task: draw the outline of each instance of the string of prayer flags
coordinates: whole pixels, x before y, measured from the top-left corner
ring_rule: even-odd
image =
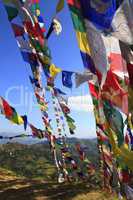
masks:
[[[90,72],[97,76],[98,82],[92,81],[88,81],[90,89],[90,93],[92,94],[94,106],[94,111],[96,120],[96,124],[105,125],[105,119],[103,107],[103,103],[106,98],[101,98],[101,88],[103,88],[107,76],[109,79],[109,74],[107,74],[111,62],[109,62],[108,56],[110,53],[110,47],[111,43],[109,40],[111,37],[106,38],[105,36],[111,31],[112,18],[114,17],[116,9],[115,8],[115,2],[111,0],[106,2],[100,1],[91,1],[87,4],[85,0],[76,1],[72,0],[67,0],[72,18],[74,27],[76,34],[81,54],[84,65]],[[102,160],[104,164],[102,165],[104,172],[108,170],[107,159],[105,159],[105,156],[101,156]],[[121,86],[120,82],[120,78],[118,76],[117,88]],[[109,48],[107,50],[105,42],[109,41]],[[93,37],[95,33],[96,42],[95,44]],[[123,145],[123,141],[119,141],[119,145]],[[109,143],[111,144],[109,135],[107,135],[109,138]],[[116,48],[113,48],[114,52],[116,52]],[[101,146],[99,142],[99,151]],[[107,100],[111,100],[111,94],[109,99]],[[122,108],[122,104],[118,107]],[[101,150],[101,155],[104,155]],[[125,104],[125,111],[127,108]],[[108,132],[105,128],[103,131],[107,131]],[[91,32],[89,31],[91,27]],[[122,68],[123,70],[123,66],[121,64]],[[108,85],[108,90],[110,87]],[[125,94],[127,93],[123,90]],[[104,35],[101,33],[105,33]],[[111,176],[111,172],[109,176]],[[88,27],[89,24],[89,29]],[[102,63],[101,61],[102,58]],[[100,62],[100,67],[99,65]],[[103,93],[104,95],[104,90]],[[114,98],[113,94],[112,95]]]
[[[33,78],[31,81],[33,82],[32,85],[35,93],[37,90],[41,96],[41,98],[45,96],[40,94],[43,92],[43,89],[41,81],[41,76],[39,70],[39,68],[40,64],[45,73],[45,65],[48,65],[48,70],[51,63],[49,52],[47,45],[45,41],[44,32],[44,27],[42,27],[42,19],[37,17],[40,16],[40,10],[38,2],[33,2],[30,5],[27,1],[23,3],[14,1],[12,1],[11,4],[19,10],[19,17],[22,27],[24,27],[24,34],[22,34],[22,30],[21,32],[17,26],[17,30],[13,30],[15,34],[17,40],[18,37],[24,38],[24,40],[28,43],[31,48],[31,50],[26,51],[22,51],[20,47],[20,49],[24,60],[30,64],[32,72]],[[46,113],[46,109],[42,109],[42,104],[41,106],[39,105],[41,109],[42,115],[42,119],[44,123],[47,134],[50,137],[47,137],[51,146],[55,162],[58,172],[60,171],[58,163],[57,154],[55,147],[53,144],[53,141],[49,138],[52,138],[52,128],[50,123],[49,116],[44,115],[42,114]],[[40,138],[43,136],[43,132],[39,129],[37,129],[33,126],[31,125],[32,133]],[[39,84],[41,83],[41,88],[37,87],[35,79],[36,79]],[[9,2],[5,2],[4,5],[7,5],[11,3]],[[36,39],[40,43],[36,45]],[[36,100],[40,103],[40,98]],[[45,106],[45,101],[44,104]]]
[[[70,133],[73,134],[74,134],[74,132],[76,128],[75,123],[74,125],[75,121],[68,115],[70,114],[70,110],[67,104],[67,100],[63,98],[60,92],[57,92],[55,88],[54,89],[55,96],[57,96],[58,101],[64,115],[66,119],[69,129]]]
[[[71,153],[69,151],[68,144],[66,144],[66,141],[64,136],[62,136],[62,130],[64,127],[64,121],[61,125],[61,121],[60,120],[62,119],[60,107],[58,107],[60,103],[60,102],[56,95],[55,94],[54,90],[51,87],[51,90],[53,102],[55,112],[55,116],[57,124],[57,125],[59,136],[60,137],[56,138],[56,145],[57,143],[60,150],[61,150],[62,162],[63,163],[59,162],[61,166],[62,169],[63,167],[64,176],[68,178],[69,178],[69,175],[67,165],[68,160],[69,160],[74,170],[74,165],[76,168],[76,164],[72,157]],[[69,117],[69,121],[70,123],[74,123],[75,122],[72,118],[68,116]],[[64,114],[66,118],[67,120],[67,115]],[[72,130],[76,128],[71,128]],[[68,126],[70,126],[69,123]],[[74,130],[73,133],[74,135]]]
[[[67,125],[68,123],[69,130],[71,134],[74,134],[74,132],[76,128],[75,123],[74,125],[75,122],[68,114],[64,117],[66,117]]]
[[[30,9],[31,9],[30,5],[24,4],[23,3],[23,8],[22,7],[21,9],[22,5],[19,5],[19,10],[23,9],[25,11],[22,13],[23,12],[18,13],[20,14],[19,16],[22,22],[23,25],[24,23],[24,30],[25,32],[28,36],[29,40],[26,38],[23,39],[28,43],[31,48],[31,51],[21,51],[23,58],[23,59],[31,65],[31,68],[33,73],[33,77],[31,80],[32,84],[34,84],[34,88],[35,92],[37,90],[42,91],[42,85],[41,87],[39,86],[40,82],[40,77],[38,69],[39,63],[43,61],[40,54],[37,54],[38,51],[35,44],[33,44],[33,39],[38,39],[40,45],[44,46],[44,39],[43,30],[41,30],[41,28],[37,20],[35,20],[35,22],[30,13]],[[44,102],[45,107],[41,106],[42,102],[41,102],[40,106],[42,113],[47,109],[45,108],[46,106]],[[50,127],[48,127],[49,124],[45,124],[47,125],[47,127],[46,127],[49,131],[50,134]],[[17,38],[20,38],[21,34],[16,34]],[[14,7],[17,5],[13,2]],[[37,11],[38,16],[40,16],[39,12]],[[40,104],[40,99],[38,99],[37,100]],[[39,9],[38,5],[36,5],[37,7],[35,8]],[[45,52],[46,49],[42,49],[44,50],[43,53]],[[43,116],[43,119],[45,119],[45,116]],[[35,14],[36,16],[36,13],[32,14],[34,15]],[[46,56],[47,56],[46,54],[45,58],[46,60]],[[34,49],[34,54],[33,52]],[[35,52],[36,50],[36,54]],[[22,38],[21,39],[22,41]],[[47,52],[48,54],[48,51]]]
[[[20,17],[21,24],[14,24],[13,30],[24,60],[30,64],[32,72],[32,76],[30,76],[30,80],[32,84],[36,98],[41,110],[42,114],[42,118],[45,125],[45,132],[37,128],[30,123],[27,122],[27,118],[24,116],[22,117],[25,129],[26,129],[27,123],[30,127],[34,136],[40,138],[40,139],[46,137],[50,143],[51,151],[53,154],[56,166],[59,173],[59,175],[61,170],[59,163],[55,142],[56,144],[56,139],[52,132],[53,132],[50,121],[48,113],[48,106],[46,101],[41,79],[40,68],[41,67],[46,75],[48,87],[54,87],[54,79],[57,74],[62,70],[58,68],[53,64],[51,64],[51,57],[49,49],[48,49],[44,34],[45,31],[43,18],[40,14],[39,1],[35,0],[30,4],[26,1],[17,2],[13,1],[10,2],[5,0],[6,4],[10,4],[19,11],[16,17]],[[71,134],[73,134],[75,129],[76,129],[75,122],[68,114],[70,113],[70,110],[63,98],[57,98],[59,94],[60,95],[65,95],[65,93],[58,89],[56,89],[57,100],[60,105],[60,111],[62,110],[68,124],[69,129]],[[66,87],[72,88],[72,82],[71,77],[74,72],[63,71],[64,73],[63,82]],[[53,29],[58,35],[62,31],[62,27],[60,23],[57,19],[53,19]],[[69,160],[72,166],[76,169],[76,163],[73,159],[68,149],[65,153],[64,157]],[[57,7],[59,13],[64,6],[64,1],[60,1]],[[62,163],[64,173],[67,177],[67,170],[62,156]],[[63,117],[58,115],[57,124],[58,126],[60,121]],[[67,146],[63,140],[62,147],[63,148]],[[13,121],[16,121],[16,112]],[[80,169],[78,169],[80,175],[82,174]],[[61,149],[60,151],[61,154]]]
[[[76,127],[74,123],[75,121],[67,114],[70,114],[70,110],[66,104],[65,102],[60,102],[60,105],[64,114],[65,117],[69,128],[70,133],[73,134],[74,134],[74,129],[75,131]]]
[[[52,94],[52,101],[55,113],[55,118],[57,126],[57,130],[59,134],[60,137],[62,130],[62,128],[60,123],[60,119],[58,106],[56,100],[56,96],[55,98],[53,91]]]
[[[8,104],[8,102],[1,97],[0,98],[0,109],[2,113],[3,114],[4,114],[6,118],[10,120],[12,122],[19,125],[24,124],[24,128],[26,131],[27,125],[29,125],[32,131],[33,136],[40,138],[40,139],[45,137],[45,132],[41,130],[36,128],[36,127],[31,124],[28,123],[27,117],[26,115],[22,116],[19,116],[15,109]],[[23,135],[21,133],[21,135],[17,137],[19,137],[23,136],[24,134]],[[14,138],[13,136],[12,140]],[[16,137],[18,136],[14,136]]]

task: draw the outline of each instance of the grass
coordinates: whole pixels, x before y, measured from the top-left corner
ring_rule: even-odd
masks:
[[[63,184],[58,184],[57,182],[53,181],[46,182],[45,180],[39,179],[28,179],[23,177],[21,178],[17,176],[13,173],[10,171],[2,169],[0,169],[0,200],[52,200],[119,200],[115,197],[112,197],[106,192],[101,191],[99,187],[91,184],[91,185],[87,182],[81,182],[70,184],[67,183]]]

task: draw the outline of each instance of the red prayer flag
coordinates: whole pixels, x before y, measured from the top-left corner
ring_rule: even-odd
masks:
[[[11,23],[15,36],[15,37],[22,36],[23,36],[25,32],[23,27],[22,27],[18,25],[17,24]]]
[[[109,100],[110,102],[116,106],[117,106],[121,109],[122,109],[123,112],[126,113],[128,112],[128,95],[127,91],[126,91],[120,86],[117,75],[115,75],[110,69],[107,74],[107,78],[103,87],[102,92],[102,98],[105,99]]]
[[[128,71],[129,75],[129,81],[131,86],[133,87],[133,64],[128,63],[127,66]]]
[[[2,98],[3,107],[4,109],[4,113],[7,118],[9,118],[13,116],[13,111],[9,104],[6,102],[8,101],[6,101]]]
[[[73,6],[79,9],[81,7],[79,2],[76,0],[67,0],[68,4],[71,6]]]
[[[98,99],[98,92],[97,92],[94,84],[90,83],[89,82],[89,86],[91,95],[97,99]]]

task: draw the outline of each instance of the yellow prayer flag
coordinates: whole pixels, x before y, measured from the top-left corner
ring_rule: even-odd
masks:
[[[24,124],[23,118],[17,114],[11,118],[10,121],[15,124],[22,125],[20,124]]]
[[[61,72],[61,69],[56,67],[54,64],[51,64],[50,68],[49,69],[51,77],[55,77],[57,74]]]
[[[115,140],[114,137],[115,134],[112,129],[109,129],[108,131],[108,135],[112,148],[114,155],[114,156],[119,157],[121,158],[123,163],[125,163],[132,171],[133,169],[133,152],[126,148],[125,145],[124,145],[120,147],[117,146],[119,145],[117,145]]]
[[[60,12],[64,7],[64,0],[59,0],[56,8],[56,13]]]
[[[79,47],[81,51],[90,55],[90,49],[88,43],[87,37],[86,33],[81,32],[77,31],[76,32],[77,39],[78,41]]]

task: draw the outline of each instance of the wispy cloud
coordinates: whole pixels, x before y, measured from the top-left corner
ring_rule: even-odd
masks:
[[[91,112],[93,111],[93,107],[92,100],[90,95],[86,95],[82,96],[72,96],[68,98],[68,104],[71,109],[77,111],[87,112]]]

